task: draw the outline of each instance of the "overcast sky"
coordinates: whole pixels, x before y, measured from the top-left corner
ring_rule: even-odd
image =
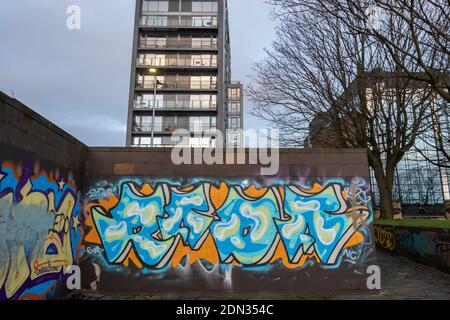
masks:
[[[15,97],[85,143],[92,146],[125,146],[126,123],[130,73],[134,6],[135,0],[0,0],[0,90]],[[229,0],[232,56],[232,80],[240,80],[248,85],[252,64],[264,57],[263,47],[269,47],[274,37],[274,23],[270,18],[270,7],[262,0]],[[81,7],[81,30],[67,30],[66,25],[67,15],[66,10],[72,3]],[[252,107],[248,99],[246,103],[245,128],[264,128],[265,124],[247,113]]]

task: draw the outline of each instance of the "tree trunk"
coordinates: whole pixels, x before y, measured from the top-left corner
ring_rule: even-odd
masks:
[[[393,206],[392,195],[394,175],[394,170],[391,166],[387,166],[386,171],[384,168],[381,159],[373,154],[369,150],[369,161],[374,173],[380,195],[380,217],[384,219],[393,219]]]
[[[393,219],[393,207],[392,194],[392,190],[387,190],[387,188],[382,188],[384,189],[379,188],[380,194],[380,206],[381,208],[380,217],[384,219]]]

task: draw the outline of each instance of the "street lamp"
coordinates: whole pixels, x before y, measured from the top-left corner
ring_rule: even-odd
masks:
[[[156,101],[157,81],[157,69],[153,68],[149,69],[149,71],[150,75],[154,75],[154,94],[153,98],[152,115],[151,138],[151,146],[154,147],[154,133],[155,119],[156,105]]]

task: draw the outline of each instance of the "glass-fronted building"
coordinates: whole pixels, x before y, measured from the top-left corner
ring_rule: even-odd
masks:
[[[399,116],[405,121],[413,121],[417,115],[418,106],[425,107],[420,109],[427,110],[429,116],[425,118],[426,123],[419,129],[413,146],[406,151],[402,159],[395,168],[392,200],[400,205],[402,214],[406,216],[442,216],[446,214],[446,203],[450,204],[450,165],[443,153],[436,148],[440,137],[445,137],[444,141],[448,144],[450,135],[450,118],[448,104],[436,95],[428,96],[429,88],[427,84],[417,81],[410,81],[392,72],[384,72],[380,70],[374,70],[365,76],[367,88],[356,88],[356,82],[351,83],[345,94],[350,93],[358,101],[358,90],[364,90],[368,110],[372,112],[381,112],[381,108],[390,108],[388,112],[372,124],[378,128],[373,130],[378,136],[379,149],[382,160],[386,158],[384,149],[387,139],[386,134],[382,128],[386,123],[385,117],[395,110],[396,92],[402,96],[405,104],[400,111],[405,111],[406,115]],[[305,147],[335,147],[342,148],[349,147],[350,143],[346,145],[345,139],[339,139],[339,135],[334,132],[328,111],[316,114],[310,125],[309,134],[305,141]],[[371,172],[372,199],[375,209],[380,207],[380,195],[373,170]],[[410,123],[408,129],[403,128],[406,135],[410,134],[412,123]],[[346,125],[346,129],[351,132],[352,119],[348,121],[350,126]],[[374,98],[373,88],[377,88],[377,97]],[[397,123],[395,119],[390,122],[391,126]],[[391,127],[391,132],[395,132],[395,127]],[[450,154],[450,150],[446,150],[445,154]],[[372,108],[371,103],[377,106]],[[392,142],[397,138],[391,138]]]
[[[444,155],[435,148],[438,138],[442,130],[447,138],[450,131],[450,118],[447,113],[443,113],[433,121],[439,121],[438,125],[436,123],[425,132],[419,135],[416,140],[414,147],[407,151],[402,159],[396,167],[395,171],[393,191],[393,200],[398,201],[401,205],[401,210],[403,215],[419,215],[436,216],[445,215],[445,202],[450,200],[449,180],[450,174],[450,170],[449,165]],[[374,204],[379,205],[380,201],[380,197],[375,178],[371,170],[371,181]]]

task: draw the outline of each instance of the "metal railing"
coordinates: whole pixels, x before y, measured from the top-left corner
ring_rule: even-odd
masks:
[[[159,123],[155,123],[154,133],[169,133],[173,132],[178,129],[182,129],[187,130],[192,133],[212,132],[216,132],[216,127],[212,127],[209,125],[197,125],[189,126],[191,125],[173,124],[166,124],[162,125]],[[148,133],[152,131],[152,124],[140,124],[133,126],[133,132]]]
[[[203,90],[215,90],[218,88],[216,83],[210,83],[195,81],[189,81],[185,82],[167,82],[161,83],[157,85],[157,89],[182,89]],[[154,82],[151,80],[141,83],[137,83],[136,88],[139,89],[154,89]]]
[[[180,101],[168,100],[164,101],[158,100],[156,102],[155,109],[160,110],[168,109],[169,110],[216,110],[218,105],[212,103],[208,101],[195,100],[189,101]],[[153,101],[135,101],[134,105],[134,109],[153,109]]]
[[[153,146],[150,144],[139,144],[137,145],[135,144],[130,147],[137,148],[153,148],[151,147],[158,148],[172,148],[176,145],[174,144],[154,144]]]
[[[198,19],[191,18],[190,20],[182,19],[179,16],[177,20],[173,19],[156,19],[146,16],[141,18],[140,23],[140,27],[178,27],[213,28],[217,28],[218,24],[217,23],[217,17]]]
[[[183,144],[178,145],[174,144],[154,144],[153,146],[150,144],[143,144],[133,145],[130,147],[137,148],[173,148],[176,146],[180,146],[190,148],[211,148],[215,147],[215,143],[212,142],[208,144],[202,144],[190,143],[186,145],[181,145]]]
[[[217,42],[211,41],[199,41],[201,42],[185,40],[187,41],[175,41],[149,40],[145,40],[141,39],[139,42],[139,48],[144,49],[164,48],[175,49],[218,49]]]
[[[139,58],[137,62],[137,66],[151,67],[149,66],[160,67],[217,67],[217,61],[210,58],[184,58],[186,59],[180,58],[157,58],[151,59]]]
[[[150,144],[143,144],[133,145],[130,147],[137,148],[174,148],[175,146],[179,146],[189,148],[214,148],[216,143],[212,142],[207,144],[202,144],[190,143],[186,145],[181,145],[183,144],[178,145],[174,144],[154,144],[153,146]]]

